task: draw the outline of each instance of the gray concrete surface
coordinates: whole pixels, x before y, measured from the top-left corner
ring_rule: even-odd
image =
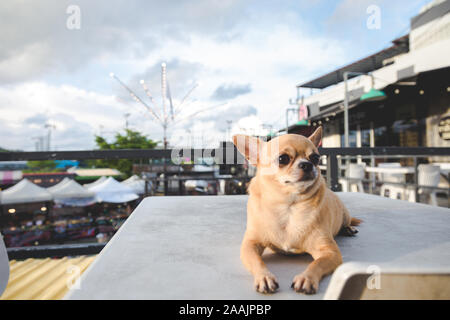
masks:
[[[252,277],[242,266],[239,256],[240,243],[245,229],[247,196],[203,196],[185,197],[149,197],[142,202],[82,276],[80,289],[69,292],[67,299],[322,299],[330,281],[330,275],[321,282],[318,294],[309,296],[293,292],[290,287],[293,276],[304,270],[313,259],[308,255],[286,256],[267,252],[263,256],[270,270],[276,275],[281,289],[273,295],[262,295],[254,291]],[[356,237],[336,237],[345,262],[361,262],[366,263],[413,266],[419,268],[450,266],[450,210],[442,208],[358,193],[338,193],[352,214],[364,220]]]

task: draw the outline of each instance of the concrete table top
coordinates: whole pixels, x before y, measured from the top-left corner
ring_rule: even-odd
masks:
[[[65,299],[322,299],[327,289],[331,276],[327,276],[321,281],[319,291],[316,295],[299,294],[290,289],[291,282],[294,276],[305,269],[312,259],[309,255],[285,256],[266,251],[263,257],[269,269],[277,278],[281,288],[277,293],[270,295],[259,294],[253,290],[253,278],[242,265],[239,257],[240,245],[245,229],[247,196],[179,196],[175,197],[148,197],[140,204],[82,276],[80,288],[69,292]],[[373,263],[392,266],[407,266],[417,268],[439,267],[450,268],[450,210],[446,209],[359,193],[338,193],[352,215],[364,220],[356,237],[336,237],[337,242],[342,252],[344,263],[349,262]]]

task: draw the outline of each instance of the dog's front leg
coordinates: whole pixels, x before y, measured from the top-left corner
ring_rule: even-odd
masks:
[[[322,277],[334,271],[342,262],[342,257],[339,249],[334,239],[324,239],[319,238],[319,240],[314,242],[306,251],[311,254],[314,260],[307,268],[304,272],[294,277],[291,287],[296,291],[308,294],[313,294],[317,292],[319,287],[319,283]]]
[[[251,240],[246,237],[244,237],[241,248],[241,259],[244,265],[250,272],[254,277],[254,284],[256,291],[263,293],[272,293],[276,291],[279,286],[274,275],[270,273],[263,261],[261,256],[265,248],[260,244],[257,241]]]

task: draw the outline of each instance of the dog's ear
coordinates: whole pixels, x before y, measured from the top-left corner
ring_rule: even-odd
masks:
[[[322,139],[322,128],[320,125],[308,139],[317,147],[319,147],[320,144]]]
[[[238,134],[233,136],[233,142],[236,147],[239,151],[252,165],[256,166],[258,163],[262,145],[263,145],[264,141],[258,138],[240,134]]]

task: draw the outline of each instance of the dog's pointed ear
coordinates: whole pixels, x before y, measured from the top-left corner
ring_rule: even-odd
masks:
[[[322,139],[322,128],[320,125],[308,139],[317,147],[319,147],[320,144]]]
[[[262,145],[266,142],[258,138],[241,134],[233,135],[233,142],[238,150],[252,165],[256,166],[258,163]]]

